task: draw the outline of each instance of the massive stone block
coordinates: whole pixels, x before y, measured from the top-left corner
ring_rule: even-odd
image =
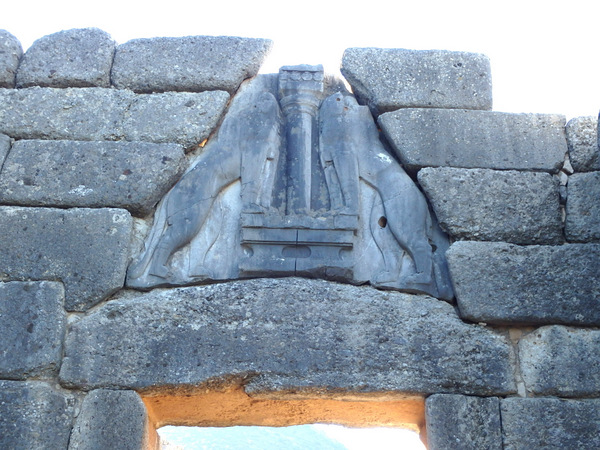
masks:
[[[15,79],[20,59],[23,53],[21,44],[17,38],[5,30],[0,30],[0,88],[15,88]]]
[[[441,227],[455,238],[470,240],[501,241],[523,244],[554,244],[563,242],[562,223],[559,196],[559,181],[550,174],[537,172],[500,171],[483,169],[424,168],[418,172],[418,179],[432,204]]]
[[[83,88],[61,89],[35,87],[26,89],[10,90],[0,90],[0,131],[16,139],[58,139],[81,140],[112,140],[121,138],[119,127],[123,113],[132,101],[135,95],[130,91],[96,88]]]
[[[472,397],[460,395],[442,394],[437,394],[429,397],[426,402],[427,442],[429,450],[497,449],[502,450],[502,438],[500,414],[500,401],[497,397],[488,398]]]
[[[187,91],[224,90],[233,95],[243,80],[255,76],[272,45],[270,40],[232,37],[189,36],[178,38],[169,38],[135,39],[117,47],[112,74],[112,82],[118,88],[132,89],[137,92]]]
[[[367,104],[375,115],[401,108],[416,108],[420,107],[441,108],[492,109],[492,89],[490,63],[486,56],[474,53],[433,50],[423,51],[401,49],[349,48],[343,55],[341,71],[352,87],[356,96],[363,104]]]
[[[589,171],[600,170],[600,151],[598,143],[598,118],[594,116],[584,116],[571,119],[566,126],[566,132],[570,161],[575,172],[585,172]]]
[[[384,133],[401,162],[411,171],[430,166],[437,167],[442,166],[474,168],[529,170],[539,170],[555,173],[562,166],[567,148],[564,126],[565,118],[561,115],[539,114],[517,114],[487,111],[424,109],[404,109],[381,115],[378,120]]]
[[[16,139],[42,139],[95,141],[124,139],[133,141],[172,142],[191,147],[200,144],[216,126],[230,97],[226,92],[180,93],[149,95],[137,95],[130,91],[98,88],[77,88],[65,89],[43,88],[27,88],[16,90],[0,90],[0,131]]]
[[[527,450],[536,448],[553,449],[589,449],[600,448],[600,400],[596,399],[582,400],[567,400],[551,398],[509,398],[501,400],[501,409],[504,449],[509,450]]]
[[[574,174],[569,177],[567,188],[568,194],[566,208],[566,213],[565,234],[568,241],[575,242],[596,242],[600,241],[600,171],[593,172]]]
[[[123,286],[128,258],[128,250],[132,229],[132,218],[127,211],[120,209],[67,209],[8,207],[0,207],[0,228],[2,232],[0,243],[0,277],[7,280],[61,280],[65,286],[65,308],[70,311],[83,311],[96,304]]]
[[[134,213],[145,215],[151,212],[156,204],[181,175],[185,166],[185,158],[182,148],[175,144],[157,144],[141,142],[113,142],[22,140],[15,143],[0,173],[0,203],[34,206],[99,207],[110,207],[125,208]]]
[[[174,385],[196,385],[229,376],[246,376],[245,390],[252,393],[280,391],[336,391],[357,392],[391,391],[407,393],[455,392],[490,395],[514,392],[512,349],[505,337],[483,327],[465,324],[458,319],[451,305],[425,296],[417,296],[315,280],[291,278],[251,280],[224,284],[152,291],[146,294],[129,292],[121,299],[115,299],[74,324],[67,338],[66,351],[60,375],[63,385],[82,388],[115,387],[144,390]]]
[[[67,448],[77,402],[73,396],[51,388],[48,384],[36,381],[27,382],[9,381],[0,380],[0,448],[15,450],[34,450],[63,449]]]
[[[65,30],[42,37],[34,42],[24,55],[17,73],[17,87],[25,87],[40,86],[61,88],[72,87],[110,87],[110,73],[116,45],[108,33],[95,28]]]
[[[153,428],[149,425],[147,412],[143,402],[137,393],[130,391],[96,390],[89,393],[82,402],[81,410],[75,422],[68,446],[68,450],[102,450],[115,447],[118,442],[118,449],[129,450],[155,449],[157,437]]]
[[[175,142],[187,148],[196,146],[206,139],[216,126],[224,111],[230,95],[222,91],[213,91],[200,93],[169,93],[149,95],[145,94],[136,96],[133,102],[124,115],[123,132],[125,139],[132,141],[147,141],[163,143],[168,142]]]
[[[0,284],[0,327],[4,336],[0,342],[0,377],[11,379],[24,379],[28,377],[47,376],[57,373],[62,357],[62,344],[66,327],[66,314],[63,308],[64,298],[64,290],[62,284],[55,282],[9,282]]]
[[[537,396],[546,396],[553,395],[567,397],[596,397],[600,395],[600,330],[594,330],[571,328],[557,325],[543,327],[529,334],[520,340],[519,345],[520,362],[523,379],[527,390]]]
[[[556,323],[593,326],[600,325],[600,305],[598,301],[600,294],[600,244],[570,244],[559,246],[519,246],[503,243],[472,242],[463,241],[454,243],[446,253],[461,317],[472,321],[502,324],[517,323],[541,324]]]

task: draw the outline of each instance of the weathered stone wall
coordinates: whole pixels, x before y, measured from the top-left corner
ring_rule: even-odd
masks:
[[[144,292],[124,288],[127,267],[149,229],[156,204],[191,165],[226,113],[229,101],[244,80],[255,76],[271,44],[267,40],[218,37],[140,39],[119,45],[99,29],[63,31],[37,40],[24,56],[17,38],[0,30],[0,329],[0,446],[4,448],[107,448],[119,440],[119,448],[156,448],[155,424],[167,421],[140,399],[162,394],[207,391],[233,383],[253,399],[332,398],[363,401],[406,398],[425,401],[425,424],[430,448],[599,448],[600,444],[600,161],[596,118],[580,117],[567,123],[561,115],[492,112],[491,78],[488,58],[463,52],[348,49],[341,68],[361,103],[368,105],[381,127],[383,141],[418,183],[452,244],[446,254],[456,298],[449,302],[422,295],[296,278],[246,280]]]

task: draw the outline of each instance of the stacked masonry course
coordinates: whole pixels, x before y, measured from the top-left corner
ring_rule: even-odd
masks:
[[[243,390],[252,397],[355,395],[408,395],[426,399],[426,426],[429,449],[599,448],[600,444],[600,162],[596,117],[579,117],[566,124],[561,115],[492,112],[490,65],[485,56],[459,52],[353,48],[345,52],[341,70],[361,102],[370,107],[390,148],[425,193],[441,225],[453,241],[447,255],[456,296],[454,305],[430,297],[306,279],[261,279],[143,292],[123,289],[127,266],[149,227],[156,204],[184,172],[223,118],[229,101],[244,80],[255,76],[271,44],[268,40],[225,37],[145,38],[118,45],[101,29],[62,31],[36,41],[24,55],[16,37],[0,30],[0,328],[4,330],[0,348],[0,448],[100,449],[115,445],[130,449],[157,448],[157,437],[141,397],[169,388],[205,387],[229,379],[243,379]]]

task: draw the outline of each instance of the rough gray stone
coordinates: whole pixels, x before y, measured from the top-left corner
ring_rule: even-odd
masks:
[[[133,141],[147,141],[163,143],[170,142],[175,142],[189,149],[196,146],[206,139],[216,126],[224,111],[230,95],[222,91],[212,91],[200,93],[178,93],[172,92],[152,95],[146,94],[137,95],[125,115],[123,126],[125,139]]]
[[[429,166],[444,166],[468,168],[539,170],[555,173],[562,166],[567,149],[564,127],[565,119],[563,115],[535,114],[517,114],[487,111],[455,110],[433,109],[406,109],[384,114],[379,118],[379,124],[399,159],[410,171]]]
[[[23,53],[21,44],[17,38],[5,30],[0,30],[0,88],[15,88],[15,79],[20,59]]]
[[[208,137],[217,124],[228,102],[229,95],[222,91],[198,93],[170,93],[150,95],[136,95],[132,91],[98,88],[71,88],[63,89],[35,87],[15,90],[0,89],[0,131],[16,139],[40,139],[96,141],[111,140],[149,141],[158,143],[175,142],[188,148],[195,146]]]
[[[128,256],[128,250],[132,229],[132,218],[126,210],[118,209],[67,209],[8,207],[0,207],[0,228],[2,235],[0,242],[0,280],[61,280],[65,286],[65,308],[70,311],[84,311],[107,297],[123,286]]]
[[[124,112],[135,96],[131,91],[97,88],[82,88],[60,89],[35,87],[15,90],[0,90],[0,131],[16,139],[58,139],[81,140],[112,140],[120,138],[119,126]]]
[[[492,93],[491,72],[489,60],[485,55],[473,53],[433,50],[421,51],[401,49],[349,48],[343,54],[341,71],[352,87],[355,94],[361,103],[367,104],[375,115],[401,108],[456,108],[488,110],[492,108]]]
[[[264,39],[253,39],[234,37],[189,36],[173,38],[166,37],[147,39],[135,39],[117,47],[112,72],[112,83],[118,88],[132,89],[137,92],[226,90],[232,95],[244,79],[255,76],[272,45],[271,41]]]
[[[509,398],[501,400],[501,409],[504,449],[509,450],[554,449],[558,450],[569,449],[595,449],[600,448],[600,400],[596,399],[584,400],[567,400],[551,398]]]
[[[132,391],[96,390],[89,393],[82,402],[81,411],[75,422],[69,443],[69,450],[103,450],[114,447],[118,442],[118,448],[124,450],[133,450],[150,449],[149,444],[151,440],[149,434],[155,432],[149,425],[145,405],[137,393]]]
[[[519,343],[519,353],[521,370],[526,389],[536,396],[587,397],[591,396],[596,397],[600,395],[600,330],[580,329],[554,325],[540,328],[521,339]]]
[[[22,140],[15,142],[0,174],[0,202],[27,206],[108,207],[126,208],[134,213],[145,215],[150,213],[155,205],[180,176],[184,170],[185,158],[181,147],[175,144],[157,144],[141,142],[112,142]]]
[[[72,87],[110,87],[110,73],[116,45],[108,33],[96,28],[66,30],[42,37],[34,42],[24,55],[18,70],[16,79],[17,87],[25,87],[40,86],[61,88]]]
[[[555,244],[564,241],[562,227],[558,179],[547,173],[535,172],[499,171],[484,169],[424,168],[418,172],[418,179],[431,202],[441,227],[455,238],[469,240],[502,241],[520,244]]]
[[[567,192],[565,233],[568,241],[575,242],[600,242],[600,171],[594,172],[574,174],[569,177],[567,188]]]
[[[500,416],[500,401],[497,397],[490,398],[470,397],[461,395],[437,394],[429,397],[426,402],[427,445],[430,450],[471,449],[475,450],[486,449],[495,449],[502,450],[502,436]]]
[[[503,243],[461,241],[453,244],[446,254],[453,281],[461,317],[474,321],[500,324],[519,323],[540,324],[555,323],[596,326],[600,325],[600,305],[598,301],[600,294],[600,244],[570,244],[559,246],[519,246]]]
[[[0,377],[11,379],[24,379],[28,377],[47,376],[57,372],[62,358],[62,342],[65,334],[66,322],[66,314],[63,308],[64,298],[64,288],[59,282],[16,282],[0,283],[0,327],[4,336],[0,342]]]
[[[589,171],[600,170],[600,151],[598,143],[598,118],[594,116],[583,116],[571,119],[566,126],[566,132],[570,161],[573,168],[576,172],[585,172]]]
[[[48,384],[36,381],[24,382],[0,380],[0,448],[15,450],[32,450],[67,449],[76,406],[76,401],[74,397],[51,388]]]
[[[8,154],[11,147],[11,140],[8,136],[1,134],[0,135],[0,170],[1,170],[6,157]]]
[[[196,385],[222,377],[247,375],[245,389],[252,393],[285,390],[320,390],[356,392],[395,391],[414,393],[459,392],[492,395],[514,392],[515,387],[512,373],[512,350],[506,338],[486,328],[466,324],[459,320],[450,304],[430,298],[315,280],[291,278],[247,280],[223,284],[153,291],[146,294],[128,292],[124,299],[114,299],[73,325],[67,337],[65,355],[60,375],[62,384],[87,389],[101,387],[119,387],[139,390],[171,385]]]

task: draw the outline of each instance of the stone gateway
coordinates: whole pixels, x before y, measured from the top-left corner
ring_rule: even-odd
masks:
[[[598,117],[577,118],[566,124],[564,116],[553,114],[512,114],[492,110],[490,63],[484,55],[463,52],[360,48],[345,51],[341,70],[350,86],[313,65],[284,66],[275,74],[257,74],[272,42],[262,39],[199,36],[132,40],[119,46],[101,29],[64,30],[36,41],[24,54],[17,38],[0,29],[0,330],[0,449],[160,449],[156,428],[166,425],[209,426],[284,426],[311,423],[412,428],[431,449],[600,448],[600,201]]]

